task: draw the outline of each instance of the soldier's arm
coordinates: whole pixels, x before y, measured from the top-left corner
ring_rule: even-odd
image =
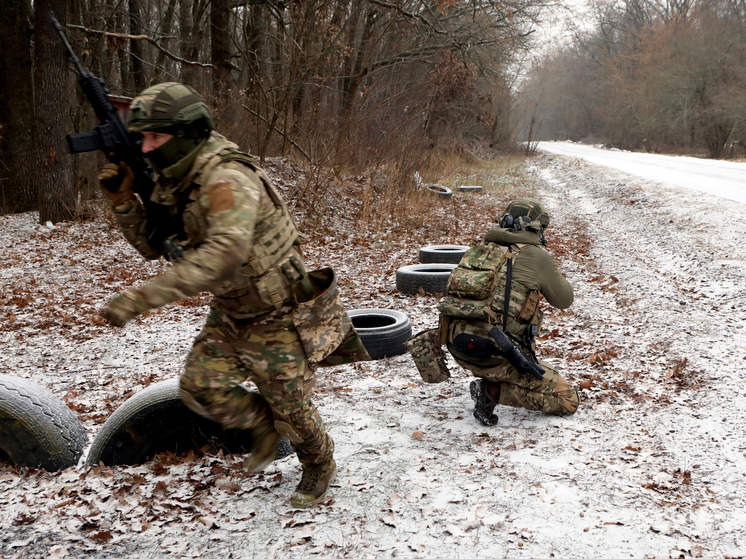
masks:
[[[147,242],[146,227],[146,216],[144,208],[138,200],[128,206],[113,209],[113,213],[126,240],[145,258],[149,260],[154,260],[163,255],[164,251],[155,249]]]
[[[213,290],[230,278],[247,262],[257,219],[257,213],[262,196],[266,194],[260,179],[254,172],[240,172],[229,165],[220,167],[212,173],[208,182],[202,186],[198,199],[194,202],[201,205],[207,218],[207,234],[203,243],[186,253],[169,271],[148,281],[140,290],[150,307],[158,307],[180,299],[193,296],[200,292]]]
[[[549,304],[560,309],[565,309],[570,307],[574,300],[574,295],[572,287],[564,276],[559,271],[557,263],[551,255],[543,250],[544,258],[539,273],[540,290]]]
[[[549,304],[557,308],[564,309],[570,307],[574,299],[573,290],[569,283],[559,271],[556,261],[547,251],[537,245],[531,245],[522,249],[514,270],[514,279],[530,289],[538,289],[546,299]]]

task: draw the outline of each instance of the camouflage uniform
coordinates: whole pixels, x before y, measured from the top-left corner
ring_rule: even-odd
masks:
[[[554,415],[573,414],[578,408],[577,390],[553,368],[543,361],[538,361],[545,371],[544,380],[538,380],[520,373],[504,359],[497,356],[480,360],[461,353],[454,347],[453,340],[461,332],[489,338],[487,333],[494,324],[461,320],[451,320],[448,326],[446,345],[457,362],[476,376],[500,384],[500,395],[498,404],[535,410]],[[505,246],[525,245],[519,250],[513,249],[517,253],[513,266],[513,283],[524,288],[529,291],[536,290],[542,294],[549,304],[560,309],[568,308],[573,303],[573,291],[566,279],[560,274],[555,260],[540,244],[540,235],[533,231],[516,231],[495,227],[485,235],[485,241]],[[523,350],[530,355],[535,351],[535,344],[530,345],[524,340],[528,324],[521,324],[509,313],[507,331],[514,340],[519,340]],[[542,316],[539,311],[534,322],[540,326]],[[500,319],[496,322],[502,327]]]
[[[539,380],[518,370],[500,354],[489,330],[496,326],[503,331],[529,356],[535,356],[535,336],[528,336],[529,328],[538,333],[544,316],[539,307],[539,299],[543,295],[549,304],[558,308],[568,308],[573,302],[573,292],[568,282],[559,272],[556,262],[542,246],[543,232],[550,220],[540,204],[529,201],[515,201],[506,210],[510,225],[492,228],[482,241],[467,251],[458,267],[451,273],[445,298],[439,303],[440,323],[438,328],[422,332],[407,342],[408,348],[423,379],[427,382],[442,382],[450,377],[441,346],[445,345],[458,364],[485,381],[473,381],[469,388],[476,403],[474,415],[484,425],[495,425],[498,419],[491,412],[496,404],[519,407],[556,415],[573,414],[578,408],[578,393],[556,370],[543,361],[537,361],[545,371],[543,379]],[[510,275],[509,303],[505,304],[506,284]],[[509,212],[514,212],[517,218],[513,229],[513,215]]]
[[[330,268],[308,271],[300,251],[301,237],[285,203],[261,169],[235,145],[213,131],[212,115],[199,94],[191,87],[171,82],[150,87],[131,102],[129,130],[142,135],[142,152],[156,172],[153,189],[137,183],[128,167],[109,163],[99,173],[99,181],[126,239],[147,259],[168,258],[174,266],[135,290],[126,290],[110,300],[101,313],[112,325],[121,326],[140,313],[207,291],[214,293],[210,314],[187,359],[180,385],[182,401],[193,411],[221,423],[226,428],[252,429],[255,443],[243,466],[250,472],[259,472],[275,458],[280,435],[288,438],[303,466],[303,476],[291,500],[294,507],[307,508],[321,501],[336,473],[334,446],[312,401],[315,367],[370,359],[341,303],[334,273]],[[259,392],[248,391],[239,386],[251,378]]]
[[[183,222],[184,238],[171,238],[174,256],[150,246],[145,235],[145,212],[139,203],[115,214],[125,237],[145,258],[152,259],[167,255],[174,264],[167,272],[149,280],[139,290],[149,307],[154,308],[209,290],[215,295],[206,325],[194,342],[181,379],[182,400],[194,411],[221,423],[227,428],[250,428],[260,435],[276,428],[291,441],[302,464],[312,468],[323,467],[332,460],[333,444],[312,401],[315,368],[308,361],[293,320],[293,287],[308,273],[298,248],[299,236],[284,204],[278,205],[266,175],[258,168],[220,157],[236,152],[237,146],[213,131],[184,177],[178,183],[159,176],[151,200],[171,207],[176,218]],[[179,218],[177,200],[188,187],[190,201]],[[278,241],[273,253],[256,246],[257,238]],[[262,396],[237,387],[248,378],[253,381]]]

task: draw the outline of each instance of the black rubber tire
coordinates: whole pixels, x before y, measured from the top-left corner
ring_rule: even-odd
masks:
[[[86,446],[88,438],[84,428],[72,410],[48,389],[28,380],[0,373],[0,448],[16,465],[55,471],[76,465]]]
[[[396,287],[401,293],[414,295],[419,293],[420,287],[427,293],[433,294],[440,293],[445,293],[448,279],[452,270],[458,266],[455,264],[439,264],[420,264],[405,266],[398,269],[396,273]]]
[[[419,253],[419,262],[424,264],[433,263],[441,263],[458,264],[466,251],[470,247],[455,245],[431,245],[420,248]]]
[[[408,350],[404,344],[412,335],[412,328],[410,319],[404,314],[398,311],[383,309],[356,309],[348,312],[354,326],[372,360],[403,354]]]
[[[152,384],[125,401],[106,421],[94,439],[86,459],[86,464],[92,466],[102,463],[107,466],[140,464],[153,458],[156,454],[167,451],[176,452],[199,449],[209,443],[227,453],[249,453],[253,442],[251,431],[239,429],[223,429],[221,425],[193,412],[182,403],[179,393],[179,378],[174,378]],[[281,439],[278,458],[286,456],[293,451],[286,439]]]
[[[481,186],[459,186],[458,189],[459,192],[478,193],[484,192],[483,191],[483,187]]]
[[[426,185],[427,190],[441,198],[452,198],[452,190],[447,187],[441,185],[433,184]]]

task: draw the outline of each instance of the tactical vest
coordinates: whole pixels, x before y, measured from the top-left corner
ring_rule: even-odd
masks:
[[[292,300],[292,287],[303,280],[308,272],[299,251],[293,247],[302,243],[302,238],[285,202],[261,170],[256,166],[252,157],[229,148],[221,151],[208,160],[197,177],[193,179],[195,193],[208,180],[211,173],[219,164],[235,161],[247,166],[259,176],[275,207],[274,212],[256,225],[251,248],[244,266],[228,280],[225,290],[215,290],[215,304],[235,319],[250,318],[281,307]]]
[[[544,315],[539,308],[540,293],[536,290],[531,290],[519,283],[511,280],[508,292],[507,318],[504,316],[506,311],[505,298],[509,266],[526,244],[517,244],[505,246],[489,242],[481,241],[466,251],[459,264],[450,275],[445,295],[438,308],[440,315],[446,319],[441,329],[443,342],[449,320],[457,320],[486,323],[490,325],[497,325],[504,329],[506,324],[510,325],[506,318],[512,319],[520,325],[536,324],[539,329]],[[507,332],[514,335],[519,334],[508,328]],[[525,326],[520,328],[522,335],[525,331]]]

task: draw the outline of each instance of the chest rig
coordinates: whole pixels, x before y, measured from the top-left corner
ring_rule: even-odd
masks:
[[[210,176],[217,166],[224,163],[236,162],[246,166],[258,175],[275,209],[256,224],[251,246],[244,265],[230,278],[213,291],[217,307],[237,319],[251,318],[280,307],[292,299],[292,287],[302,281],[308,273],[299,251],[293,247],[302,243],[302,238],[285,202],[264,174],[255,164],[251,156],[227,147],[210,158],[186,190],[182,192],[176,205],[176,221],[181,228],[170,249],[166,243],[166,248],[174,260],[183,256],[185,250],[198,248],[205,238],[207,231],[207,221],[199,205],[193,203],[199,195],[200,188],[209,181]]]

